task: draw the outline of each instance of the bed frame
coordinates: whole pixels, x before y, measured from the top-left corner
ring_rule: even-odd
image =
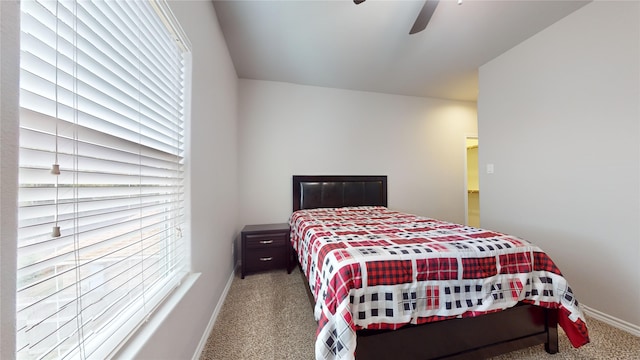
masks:
[[[477,359],[490,357],[527,347],[544,344],[546,352],[553,354],[558,352],[557,311],[527,304],[520,304],[515,307],[498,312],[477,317],[454,319],[418,325],[408,325],[395,331],[363,330],[357,332],[357,341],[356,356],[358,360],[402,358],[407,359]],[[293,210],[326,207],[363,206],[387,206],[387,176],[300,176],[294,175],[293,180]],[[313,297],[307,288],[313,308]]]

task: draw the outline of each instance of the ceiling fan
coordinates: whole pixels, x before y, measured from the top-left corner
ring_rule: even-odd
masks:
[[[424,4],[417,17],[409,33],[410,34],[414,34],[419,32],[425,29],[429,22],[440,0],[425,0]],[[366,0],[353,0],[355,4],[360,4]]]

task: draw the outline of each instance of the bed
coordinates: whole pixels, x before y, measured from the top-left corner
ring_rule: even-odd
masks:
[[[318,325],[316,341],[316,359],[381,359],[396,358],[419,359],[460,358],[484,358],[543,343],[547,353],[558,352],[558,323],[563,328],[573,346],[578,347],[589,342],[585,320],[572,291],[553,262],[537,247],[521,239],[499,233],[393,211],[387,208],[387,176],[299,176],[293,177],[293,212],[290,219],[292,252],[309,284],[309,291]]]

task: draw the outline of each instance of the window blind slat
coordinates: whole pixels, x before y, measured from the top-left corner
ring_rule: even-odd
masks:
[[[150,285],[153,285],[158,282],[164,277],[175,270],[175,265],[171,265],[172,268],[166,269],[166,266],[162,265],[162,259],[160,259],[160,253],[167,249],[160,249],[146,258],[152,258],[153,263],[147,267],[146,271],[142,271],[136,272],[134,278],[138,278],[140,276],[146,276],[145,281],[147,284],[151,281]],[[123,275],[125,271],[132,269],[141,264],[135,263],[128,268],[122,271],[116,276],[119,277]],[[120,283],[120,285],[115,286],[111,293],[115,292],[120,288],[127,284]],[[84,299],[84,301],[94,301],[89,305],[85,309],[98,303],[93,299]],[[83,281],[88,281],[87,279],[96,274],[94,273],[83,279]],[[150,246],[147,245],[147,247],[141,251],[145,252],[149,250]],[[116,277],[113,278],[106,281],[114,281]],[[153,271],[148,271],[149,267],[153,269]],[[109,312],[102,311],[103,315]],[[57,315],[55,314],[51,314],[50,316]],[[146,261],[147,265],[150,261]],[[130,289],[128,293],[131,293]],[[83,295],[87,297],[87,294]]]
[[[136,76],[125,69],[137,67],[132,63],[126,64],[127,58],[121,56],[121,52],[113,52],[115,57],[112,62],[113,66],[108,71],[116,71],[115,75],[123,76],[130,81],[126,83],[119,82],[120,87],[127,86],[129,91],[112,92],[125,95],[132,94],[143,97],[154,96],[153,105],[148,106],[149,103],[143,102],[145,115],[155,119],[154,114],[159,104],[164,112],[160,118],[169,116],[177,106],[179,111],[181,102],[171,101],[167,103],[167,99],[180,99],[183,95],[181,89],[173,92],[164,92],[168,89],[179,89],[182,82],[175,79],[173,84],[162,83],[158,85],[157,81],[148,81],[156,85],[155,89],[151,89],[154,93],[163,92],[167,95],[164,99],[148,91],[138,94],[134,85],[137,81]],[[72,64],[73,53],[69,51],[65,52],[65,56],[55,57],[55,49],[51,47],[56,43],[54,38],[47,41],[45,37],[50,38],[56,34],[52,28],[43,27],[38,33],[37,37],[23,34],[24,50],[48,55],[42,61],[47,62],[53,66],[57,60],[60,67],[70,72],[72,68],[71,66],[63,66],[63,64]],[[103,67],[104,62],[96,63],[95,57],[80,51],[76,51],[80,64],[78,78],[84,79],[91,76],[97,67]],[[83,46],[87,49],[94,48],[95,41],[103,41],[103,37],[94,34],[95,39],[81,39],[80,50]],[[117,79],[119,76],[106,76],[102,73],[102,83],[108,83],[108,80]],[[58,46],[72,47],[68,39],[60,39]],[[92,71],[88,71],[80,65],[85,61],[92,62],[91,67]],[[154,59],[143,59],[140,64],[152,64]],[[154,72],[146,71],[145,76],[157,77]],[[103,35],[113,36],[111,32],[105,31]],[[67,24],[62,23],[62,26],[71,31]],[[26,41],[34,44],[28,47]],[[123,66],[123,60],[127,66]],[[134,102],[138,102],[134,96]],[[49,35],[46,37],[41,34]],[[90,27],[88,31],[92,31]]]
[[[163,50],[159,49],[149,50],[149,44],[155,42],[148,37],[149,29],[147,28],[148,22],[144,21],[138,21],[137,27],[127,26],[131,38],[135,41],[134,45],[139,54],[139,58],[149,60],[147,64],[141,62],[142,66],[147,67],[149,71],[147,73],[157,80],[159,86],[167,86],[167,90],[178,89],[174,84],[176,79],[171,79],[170,77],[162,78],[156,76],[153,74],[166,72],[171,74],[170,60],[166,58]],[[142,9],[138,7],[132,2],[118,2],[113,4],[115,9],[117,7],[123,15],[129,19],[126,23],[131,24],[135,24],[137,20],[142,20],[149,11],[149,9]],[[171,96],[171,92],[166,94]]]
[[[141,252],[146,251],[153,246],[158,244],[157,242],[150,244],[148,237],[147,239],[142,239],[142,243],[145,244],[146,248],[141,250],[127,251],[124,255],[122,254],[117,255],[119,260],[116,262],[110,262],[109,268],[117,265],[123,261],[139,255]],[[86,265],[96,261],[100,260],[106,256],[110,256],[122,251],[127,247],[131,247],[137,245],[134,243],[128,243],[125,247],[121,248],[117,248],[113,250],[109,253],[104,252],[101,256],[94,259],[83,264],[81,267],[86,267]],[[83,275],[83,281],[90,276],[99,275],[101,272],[95,272],[88,275]],[[53,277],[49,277],[38,282],[42,283],[52,278]],[[152,257],[156,254],[147,255],[143,258],[147,259]],[[162,247],[158,251],[163,251],[167,249]],[[100,287],[92,286],[92,289],[96,289]],[[62,273],[67,272],[67,273],[71,270],[67,269]],[[163,241],[169,238],[158,239]],[[164,242],[165,246],[170,243]],[[163,233],[164,232],[160,232],[155,235]],[[140,262],[147,260],[138,260]],[[35,284],[32,284],[31,287]]]
[[[139,69],[139,65],[148,66],[144,64],[152,64],[158,59],[145,59],[136,63],[131,62],[129,58],[138,58],[141,56],[139,43],[130,41],[130,39],[137,39],[137,33],[123,22],[120,26],[113,25],[108,17],[104,17],[99,20],[92,18],[90,15],[82,16],[83,23],[82,34],[86,39],[84,45],[88,51],[96,52],[100,52],[103,57],[110,59],[115,67],[134,75],[131,71],[126,69]],[[180,98],[180,91],[175,82],[171,83],[163,83],[159,82],[159,78],[155,76],[155,72],[148,72],[143,74],[139,73],[136,76],[147,76],[140,85],[144,87],[151,86],[143,95],[150,96],[159,101],[160,106],[168,108],[172,107],[172,102],[168,102],[161,97],[154,94],[164,94],[167,99],[176,98]],[[90,10],[91,3],[86,3],[84,10]],[[124,2],[112,2],[115,7]],[[164,72],[168,74],[171,71],[160,71],[156,69],[156,72]],[[128,57],[123,57],[118,53],[125,53]],[[119,30],[115,33],[110,30],[115,28]],[[117,45],[123,46],[117,49],[113,47]],[[109,30],[103,27],[108,24]],[[116,37],[118,32],[122,38]],[[130,18],[129,21],[138,21]],[[174,92],[169,91],[176,88]],[[126,66],[122,65],[123,61]]]
[[[187,40],[175,41],[176,34],[182,34],[170,13],[156,10],[169,8],[142,2],[22,0],[21,4],[20,139],[18,258],[17,265],[17,357],[21,359],[103,358],[142,321],[179,282],[187,270],[186,240],[182,237],[185,191],[184,171],[185,97]],[[50,173],[53,163],[60,167],[60,175]],[[51,235],[54,226],[60,227],[60,236]]]
[[[176,207],[182,202],[178,198],[171,202],[166,202],[159,204],[152,204],[135,209],[119,211],[88,216],[83,218],[59,219],[58,224],[65,230],[72,227],[77,229],[73,234],[89,236],[105,228],[105,224],[116,221],[120,221],[119,232],[114,232],[113,228],[109,227],[109,235],[101,234],[99,232],[97,238],[101,241],[108,241],[124,234],[128,234],[137,229],[134,225],[138,222],[138,228],[143,229],[145,225],[143,221],[154,216],[161,215],[164,220],[181,217],[184,209]],[[41,230],[47,230],[46,225],[54,224],[52,222],[39,224],[28,228],[20,228],[19,231],[25,237],[25,241],[19,241],[19,251],[35,251],[29,249],[34,247],[41,248],[56,245],[60,246],[59,239],[55,238],[52,240],[46,237],[48,233]],[[94,243],[85,239],[85,244],[75,248],[76,251]],[[29,237],[23,233],[28,229],[30,233],[34,233],[37,235]],[[97,221],[96,219],[101,216],[109,220]],[[139,212],[133,220],[131,217],[131,213]],[[172,206],[172,212],[168,213],[165,210]],[[49,242],[56,240],[55,245]],[[78,224],[82,222],[82,226]]]
[[[184,144],[182,135],[175,134],[175,140],[174,147],[170,153],[164,152],[151,148],[142,148],[137,144],[133,144],[129,147],[122,146],[117,149],[118,141],[111,135],[98,132],[94,130],[62,121],[58,121],[58,137],[55,136],[55,122],[52,117],[47,123],[50,128],[37,124],[31,124],[25,123],[21,130],[21,137],[31,144],[30,148],[51,152],[55,152],[56,141],[60,152],[74,153],[74,146],[79,146],[78,153],[99,153],[108,158],[130,163],[152,164],[156,167],[163,168],[176,168],[176,156],[181,162]],[[22,108],[23,117],[31,117],[30,112]],[[37,137],[37,139],[26,139],[26,137]],[[74,140],[74,136],[83,138]],[[94,147],[91,149],[85,149],[85,147]]]

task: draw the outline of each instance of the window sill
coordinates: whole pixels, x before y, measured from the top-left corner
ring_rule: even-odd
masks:
[[[136,358],[137,355],[169,315],[180,302],[195,283],[202,273],[191,273],[186,275],[184,279],[181,283],[166,299],[146,321],[140,325],[138,329],[132,333],[128,339],[124,341],[118,349],[115,349],[109,358],[120,358],[131,359]]]

